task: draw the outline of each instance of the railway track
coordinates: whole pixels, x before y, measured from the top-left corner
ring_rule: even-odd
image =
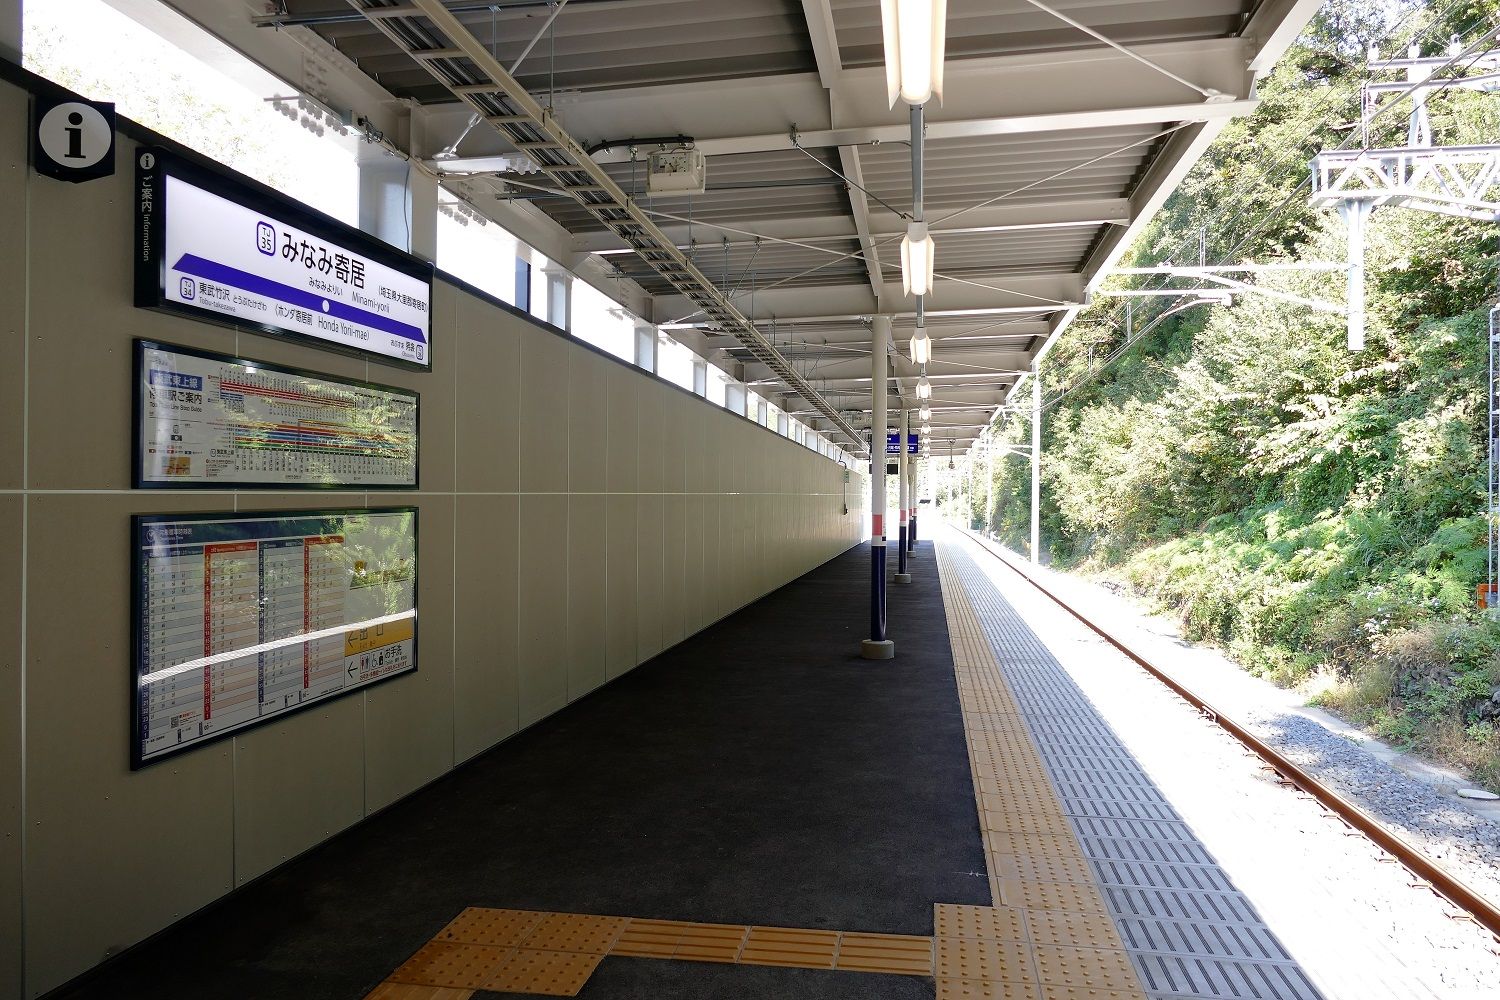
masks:
[[[1354,829],[1365,835],[1418,879],[1500,940],[1500,907],[1393,832],[1359,806],[1325,784],[1204,699],[1093,620],[1011,559],[994,549],[987,540],[959,524],[952,526],[978,543],[982,549],[1195,708],[1257,756],[1287,784],[1307,794]]]

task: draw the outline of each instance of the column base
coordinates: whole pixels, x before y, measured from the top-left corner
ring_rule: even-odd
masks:
[[[910,584],[912,581],[912,575],[909,573],[897,573],[894,578],[894,582],[898,584]]]
[[[870,660],[889,660],[894,658],[895,654],[894,642],[890,640],[867,640],[861,641],[861,657]]]

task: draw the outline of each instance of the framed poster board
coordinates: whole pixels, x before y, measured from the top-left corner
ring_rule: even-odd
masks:
[[[154,147],[141,147],[136,153],[135,305],[225,324],[429,371],[433,265],[264,187]]]
[[[134,346],[134,488],[300,488],[417,489],[419,394],[413,390],[344,379],[225,355],[137,339]]]
[[[404,507],[356,510],[164,515],[137,515],[132,518],[132,770],[235,733],[417,669],[417,509]]]

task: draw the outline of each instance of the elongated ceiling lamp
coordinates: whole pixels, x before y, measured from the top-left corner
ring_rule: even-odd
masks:
[[[913,363],[919,365],[926,365],[931,359],[932,342],[924,327],[918,326],[913,333],[910,343],[910,355]]]
[[[888,97],[888,106],[893,107],[898,96],[910,105],[923,105],[934,96],[942,98],[945,43],[946,0],[882,0],[882,18]]]

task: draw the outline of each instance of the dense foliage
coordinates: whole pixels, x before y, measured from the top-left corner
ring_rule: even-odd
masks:
[[[1369,234],[1369,340],[1363,352],[1346,351],[1344,318],[1262,295],[1239,297],[1232,306],[1195,306],[1150,326],[1154,306],[1136,305],[1128,321],[1114,299],[1090,308],[1061,340],[1043,368],[1047,397],[1042,539],[1051,559],[1118,579],[1179,614],[1190,637],[1220,643],[1251,669],[1297,685],[1385,737],[1469,767],[1482,781],[1500,782],[1500,628],[1476,610],[1475,588],[1486,576],[1487,315],[1496,287],[1500,226],[1391,208],[1375,212]],[[1226,129],[1129,256],[1139,263],[1343,261],[1346,229],[1336,214],[1308,207],[1306,164],[1321,149],[1363,144],[1358,112],[1364,53],[1373,39],[1389,54],[1414,36],[1428,54],[1481,41],[1500,21],[1500,0],[1377,4],[1332,2],[1272,76],[1262,82],[1260,111]],[[1029,524],[1029,463],[998,446],[1029,441],[1029,414],[1018,413],[994,427],[988,452],[976,451],[959,491],[974,524],[1024,548]],[[1500,142],[1500,97],[1447,89],[1430,102],[1436,142],[1456,145]],[[1297,271],[1260,275],[1260,286],[1302,297],[1341,301],[1342,274]],[[1369,145],[1405,145],[1407,103],[1375,120]]]

